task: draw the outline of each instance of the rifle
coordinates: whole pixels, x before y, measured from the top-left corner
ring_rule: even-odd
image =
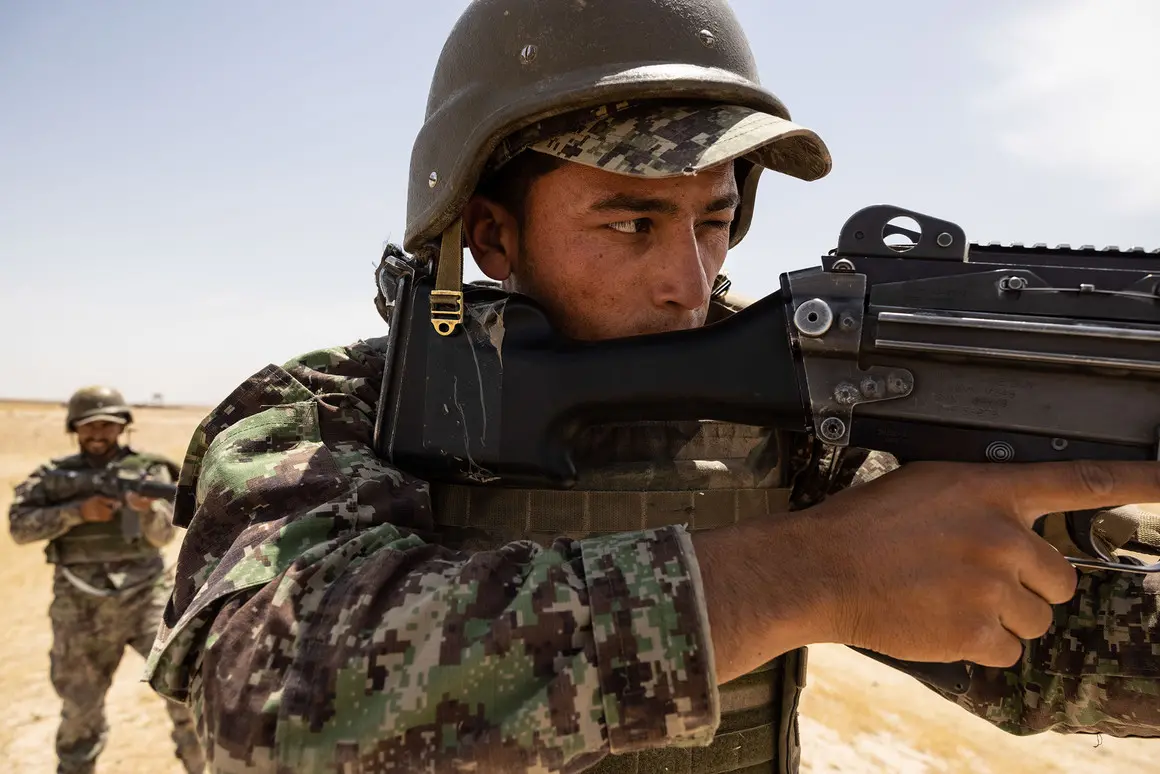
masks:
[[[127,475],[115,469],[108,468],[99,470],[84,470],[50,469],[44,473],[45,482],[53,499],[60,502],[100,495],[122,501],[126,493],[131,492],[150,498],[173,499],[177,490],[176,485],[146,478],[143,471],[140,476]],[[142,536],[139,516],[131,509],[122,509],[120,523],[122,537],[130,542]]]
[[[571,341],[554,330],[542,308],[527,297],[484,286],[465,286],[459,329],[432,315],[433,306],[445,309],[429,267],[400,256],[385,255],[376,276],[389,315],[387,366],[373,443],[381,458],[431,480],[568,489],[577,478],[568,443],[586,423],[644,420],[719,420],[809,434],[827,445],[882,450],[905,462],[923,460],[1005,463],[1074,460],[1160,460],[1160,250],[972,244],[958,225],[897,207],[878,204],[855,212],[840,230],[837,247],[821,258],[821,266],[783,273],[779,289],[720,322],[697,329],[594,342]],[[1160,562],[1148,565],[1105,555],[1089,540],[1091,512],[1068,514],[1074,538],[1098,560],[1068,557],[1078,567],[1141,573],[1160,573]],[[969,674],[958,670],[939,685],[959,693],[969,684]],[[897,218],[911,218],[918,229],[895,226]],[[941,666],[907,664],[908,670]]]

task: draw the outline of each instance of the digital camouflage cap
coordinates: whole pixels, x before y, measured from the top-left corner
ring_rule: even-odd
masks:
[[[691,174],[743,156],[755,164],[807,180],[814,180],[828,173],[831,161],[816,133],[780,117],[736,105],[705,102],[684,104],[665,101],[623,102],[567,115],[560,120],[546,120],[505,139],[491,158],[489,166],[496,169],[527,148],[565,160],[625,175],[662,178]]]
[[[764,167],[810,181],[826,175],[832,165],[827,147],[815,133],[790,121],[789,112],[777,97],[761,86],[749,43],[727,2],[716,0],[474,0],[463,13],[445,43],[431,84],[425,121],[412,150],[405,248],[413,251],[437,239],[458,217],[482,176],[528,148],[617,173],[661,177],[692,173],[709,166],[736,159],[741,200],[730,241],[737,244],[749,227],[758,176]]]
[[[132,422],[132,413],[120,392],[107,386],[94,385],[80,388],[70,397],[67,408],[66,427],[69,432],[74,432],[77,426],[97,421],[107,421],[126,425]]]

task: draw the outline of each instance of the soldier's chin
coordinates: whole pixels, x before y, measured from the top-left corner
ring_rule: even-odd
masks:
[[[704,317],[693,313],[660,320],[651,320],[638,326],[630,332],[622,335],[648,335],[694,329],[703,326]]]
[[[619,326],[605,327],[594,330],[577,331],[565,329],[563,332],[577,339],[593,341],[680,331],[700,327],[704,321],[704,316],[696,313],[685,313],[680,315],[651,317]]]
[[[110,444],[105,441],[90,441],[82,445],[85,451],[91,454],[100,454],[108,451]]]

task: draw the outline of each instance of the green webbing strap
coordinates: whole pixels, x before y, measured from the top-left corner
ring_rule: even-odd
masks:
[[[593,491],[526,489],[475,486],[441,485],[432,487],[431,493],[436,524],[447,527],[516,530],[531,537],[536,534],[583,536],[632,531],[686,523],[690,530],[710,529],[737,523],[752,518],[784,513],[788,510],[790,492],[789,488],[767,488],[658,491]]]
[[[1129,505],[1101,511],[1091,523],[1092,539],[1109,556],[1119,554],[1121,559],[1130,557],[1147,564],[1154,562],[1160,552],[1160,513],[1155,505],[1145,507]]]
[[[585,770],[585,774],[652,774],[659,771],[668,774],[718,774],[722,772],[745,774],[760,772],[767,774],[772,771],[775,743],[773,726],[767,722],[754,727],[718,734],[707,747],[672,747],[655,749],[621,755],[610,755],[594,766]]]
[[[160,555],[160,550],[142,538],[129,542],[122,536],[119,521],[81,524],[50,541],[45,551],[49,563],[63,565],[96,562],[107,562],[148,558]]]
[[[1140,508],[1141,514],[1141,518],[1135,540],[1152,548],[1160,549],[1160,513],[1155,510]]]
[[[1160,512],[1156,511],[1157,506],[1144,507],[1138,506],[1122,506],[1104,512],[1096,518],[1093,529],[1098,532],[1108,531],[1108,540],[1117,547],[1130,545],[1136,543],[1145,548],[1160,549]],[[1112,525],[1113,517],[1118,517],[1122,522],[1117,530]]]
[[[775,713],[776,697],[783,675],[777,662],[772,662],[720,686],[721,724],[717,734],[708,746],[695,748],[662,748],[609,756],[595,766],[585,770],[585,774],[651,774],[656,771],[677,774],[752,774],[777,772],[774,762],[777,745],[777,729],[771,721]]]

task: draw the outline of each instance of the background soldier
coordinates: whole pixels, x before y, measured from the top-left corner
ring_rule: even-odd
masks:
[[[798,768],[796,717],[809,643],[842,642],[904,659],[981,664],[961,704],[1016,734],[1055,730],[1160,736],[1157,590],[1135,575],[1082,574],[1031,530],[1042,514],[1160,498],[1160,467],[1153,463],[1034,465],[910,464],[848,488],[867,455],[837,456],[810,437],[724,423],[644,423],[592,428],[577,443],[578,487],[567,492],[437,484],[378,459],[373,444],[387,342],[373,339],[265,367],[223,400],[194,433],[177,495],[176,520],[189,527],[175,591],[149,665],[150,683],[164,695],[191,700],[215,771],[792,772]],[[741,26],[722,0],[478,0],[467,7],[443,48],[411,159],[405,250],[455,277],[464,239],[485,275],[542,303],[558,328],[583,340],[697,327],[730,311],[713,289],[728,250],[745,236],[762,169],[814,181],[831,169],[827,147],[761,85]],[[469,314],[462,323],[482,342],[503,338],[492,318]],[[519,428],[518,411],[501,421]]]
[[[65,428],[76,435],[80,453],[48,462],[17,487],[9,514],[11,536],[19,545],[47,539],[46,558],[54,567],[54,599],[49,612],[52,623],[51,680],[63,703],[57,737],[58,773],[80,774],[94,771],[108,734],[104,708],[105,696],[127,644],[144,657],[154,639],[171,586],[160,549],[174,537],[171,501],[127,491],[119,498],[115,490],[94,491],[92,473],[167,483],[176,478],[177,466],[161,457],[139,452],[119,442],[133,416],[119,391],[97,385],[78,390],[69,400]],[[189,709],[175,702],[165,701],[173,723],[177,756],[191,773],[204,771],[204,759]]]

